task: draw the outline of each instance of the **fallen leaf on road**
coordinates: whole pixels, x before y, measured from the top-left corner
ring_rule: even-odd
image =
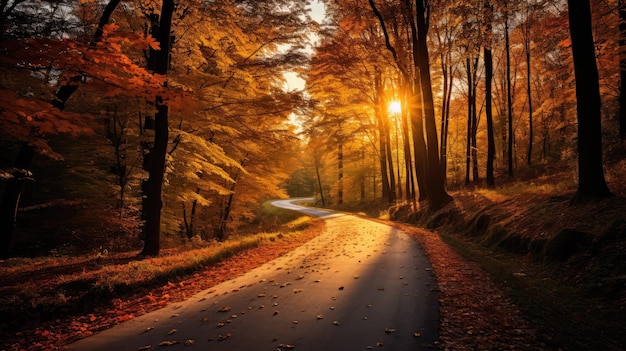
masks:
[[[158,346],[171,346],[179,343],[179,341],[169,341],[165,340],[167,341],[163,341],[158,344]]]
[[[177,329],[171,329],[167,334],[167,335],[171,335],[177,332]]]
[[[229,312],[231,309],[231,307],[229,306],[224,306],[217,311],[219,312]]]

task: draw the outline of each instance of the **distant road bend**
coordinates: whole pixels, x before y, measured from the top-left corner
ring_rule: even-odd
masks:
[[[321,217],[326,221],[326,230],[317,237],[288,254],[254,269],[239,277],[199,293],[186,301],[152,312],[70,345],[70,349],[79,351],[102,350],[237,350],[241,351],[274,350],[346,351],[375,349],[380,350],[432,350],[432,345],[438,337],[439,316],[436,283],[427,258],[416,242],[400,230],[375,222],[349,215],[299,206],[293,203],[306,199],[274,200],[273,205]]]

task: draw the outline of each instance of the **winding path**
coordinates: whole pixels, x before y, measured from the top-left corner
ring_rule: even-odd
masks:
[[[94,350],[120,351],[127,350],[234,350],[243,351],[295,349],[316,351],[351,350],[431,350],[436,339],[439,322],[436,282],[425,254],[408,235],[397,229],[375,222],[353,216],[299,206],[294,204],[299,199],[274,201],[275,206],[294,210],[321,217],[326,221],[326,230],[322,234],[286,255],[252,270],[233,280],[222,283],[187,300],[145,315],[69,345],[71,350],[85,351]]]

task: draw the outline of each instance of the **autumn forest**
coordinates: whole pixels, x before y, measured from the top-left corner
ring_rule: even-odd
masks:
[[[481,199],[525,203],[542,197],[576,211],[577,206],[624,196],[626,188],[626,7],[622,0],[454,0],[264,0],[124,0],[0,0],[0,259],[128,252],[144,258],[157,257],[166,249],[186,247],[193,243],[221,242],[266,230],[265,201],[290,197],[312,197],[312,206],[381,214],[381,218],[417,223],[436,213],[433,228],[449,222],[450,205],[490,209]],[[515,251],[532,252],[535,244],[506,241],[489,231],[490,238]],[[623,219],[610,218],[615,228],[625,228]],[[480,231],[480,216],[469,222]],[[527,193],[524,201],[510,196]]]

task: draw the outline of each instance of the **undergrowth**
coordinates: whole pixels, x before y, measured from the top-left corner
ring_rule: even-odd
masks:
[[[0,279],[4,282],[0,289],[0,314],[13,317],[0,322],[0,328],[6,332],[17,331],[31,324],[81,313],[127,294],[168,284],[173,281],[179,281],[248,249],[283,239],[288,239],[302,235],[313,222],[311,217],[301,215],[292,215],[292,211],[284,211],[290,214],[280,220],[281,211],[271,210],[268,218],[274,218],[269,226],[263,219],[259,224],[258,233],[234,235],[224,242],[212,241],[190,241],[184,246],[173,249],[162,250],[162,254],[157,257],[139,257],[136,252],[117,253],[97,252],[91,255],[31,258],[14,258],[0,262]]]

